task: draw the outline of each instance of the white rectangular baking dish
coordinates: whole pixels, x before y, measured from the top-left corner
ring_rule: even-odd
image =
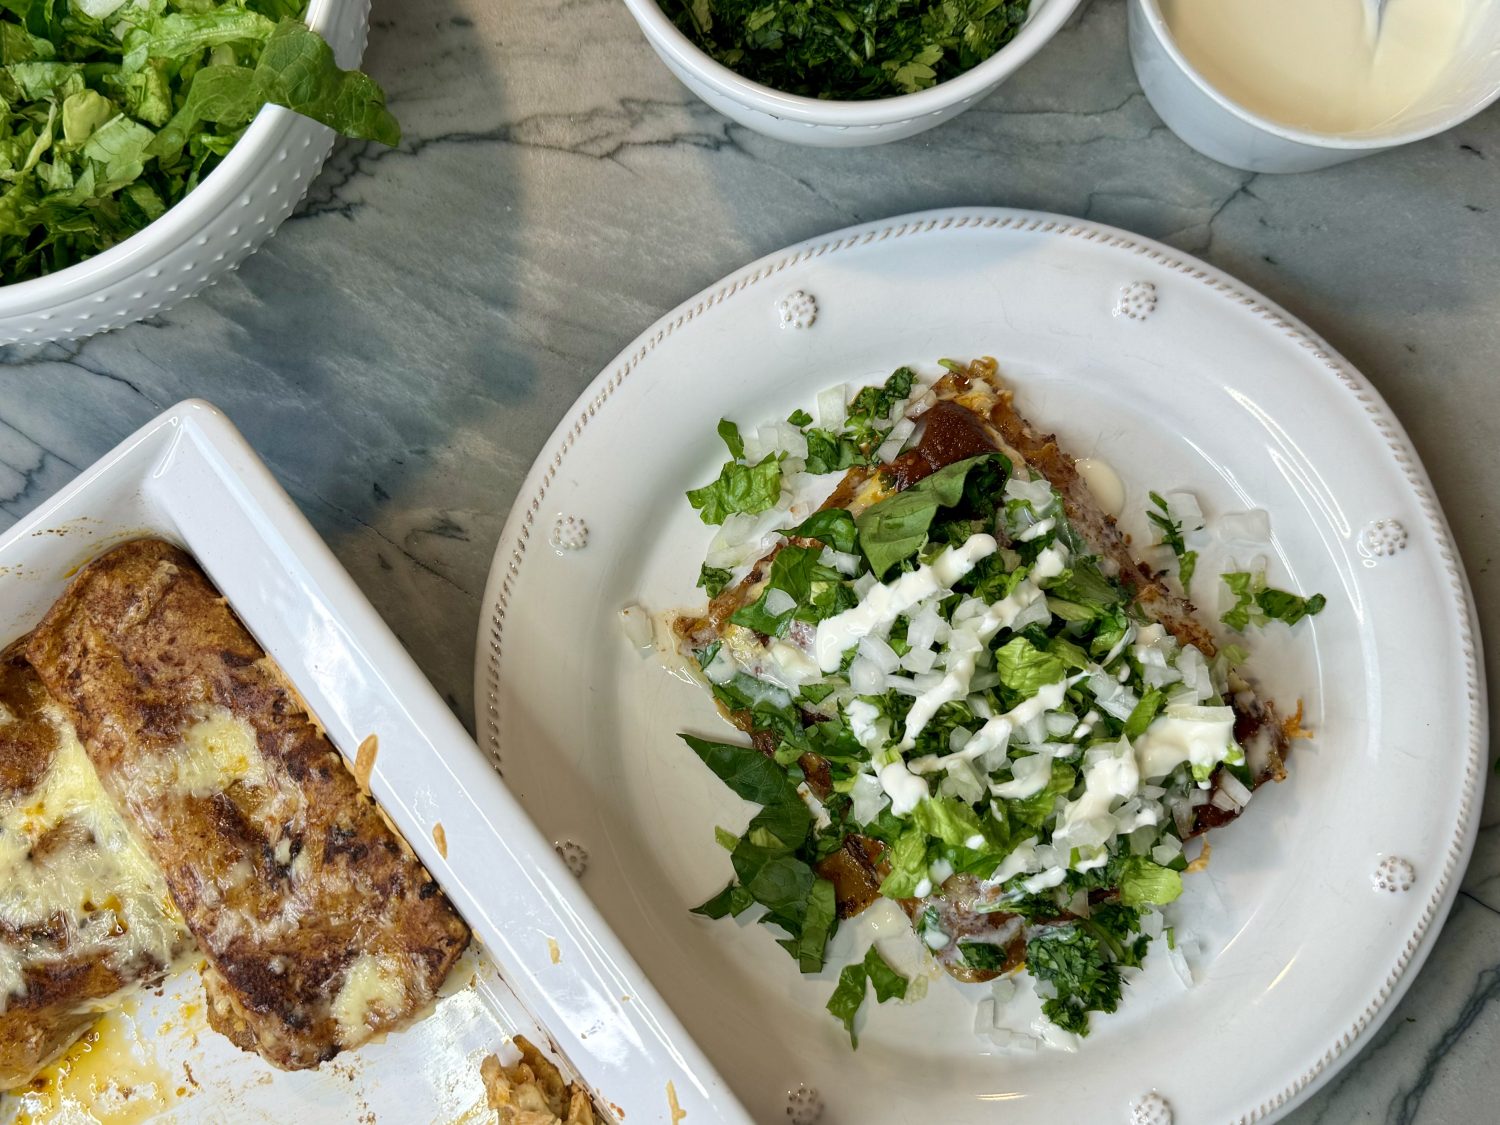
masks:
[[[370,734],[378,740],[370,789],[470,924],[482,948],[467,955],[431,1017],[312,1072],[281,1073],[206,1028],[197,971],[181,971],[110,1019],[94,1051],[59,1088],[34,1095],[43,1120],[69,1100],[128,1101],[168,1119],[367,1121],[487,1120],[478,1063],[489,1052],[506,1056],[508,1035],[523,1034],[561,1057],[619,1117],[630,1122],[749,1122],[744,1112],[579,889],[568,868],[526,817],[467,734],[284,491],[226,418],[208,403],[187,400],[141,429],[0,539],[0,641],[8,642],[32,628],[78,567],[116,542],[149,534],[176,541],[192,552],[253,634],[283,669],[340,750],[350,759]],[[0,1119],[28,1106],[8,1098]],[[441,824],[446,856],[433,838]]]

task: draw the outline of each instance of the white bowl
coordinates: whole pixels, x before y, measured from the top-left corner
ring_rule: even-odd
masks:
[[[82,262],[37,279],[0,286],[0,344],[71,339],[114,329],[160,312],[201,290],[253,252],[292,212],[330,152],[335,135],[331,129],[279,106],[266,106],[223,160],[194,190],[149,226],[113,247]],[[356,68],[366,46],[370,0],[310,0],[306,22],[329,41],[340,67]]]
[[[1128,12],[1130,51],[1136,75],[1152,107],[1179,138],[1199,152],[1226,165],[1248,171],[1277,173],[1308,171],[1339,164],[1429,137],[1460,124],[1500,98],[1500,4],[1488,4],[1475,11],[1462,51],[1438,87],[1408,113],[1390,125],[1361,133],[1327,134],[1285,126],[1252,113],[1220,92],[1187,60],[1171,36],[1157,0],[1130,0]]]
[[[683,84],[716,111],[754,130],[780,140],[819,147],[859,147],[889,142],[923,132],[962,112],[995,89],[1050,39],[1076,8],[1079,0],[1033,0],[1026,22],[1010,43],[969,71],[918,93],[863,101],[823,100],[784,93],[747,79],[712,59],[677,29],[655,0],[624,0],[654,50]]]

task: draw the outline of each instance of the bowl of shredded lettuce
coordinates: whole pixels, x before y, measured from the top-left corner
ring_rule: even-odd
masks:
[[[1078,5],[1078,0],[867,0],[853,5],[790,0],[624,0],[654,50],[679,80],[719,113],[776,139],[820,147],[868,146],[908,137],[947,121],[990,93],[1056,34]]]
[[[105,331],[159,313],[233,269],[291,213],[329,153],[336,134],[396,146],[401,132],[377,83],[356,69],[367,34],[369,0],[0,0],[0,344],[66,339]]]

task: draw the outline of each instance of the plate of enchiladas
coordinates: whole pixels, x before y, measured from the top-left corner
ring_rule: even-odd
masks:
[[[734,1100],[585,899],[563,857],[536,832],[455,719],[234,428],[207,403],[186,402],[148,425],[0,541],[4,645],[0,666],[0,1072],[0,1117],[22,1121],[261,1120],[375,1121],[494,1120],[578,1124],[694,1113],[695,1120],[745,1121]]]
[[[545,445],[519,495],[495,557],[479,637],[480,745],[546,838],[587,863],[581,887],[754,1119],[835,1123],[931,1120],[1253,1121],[1274,1118],[1326,1080],[1387,1015],[1428,953],[1473,842],[1485,760],[1483,689],[1470,595],[1440,508],[1401,426],[1357,371],[1292,315],[1201,262],[1131,234],[1057,216],[979,208],[914,215],[833,233],[755,261],[666,314],[598,375]]]

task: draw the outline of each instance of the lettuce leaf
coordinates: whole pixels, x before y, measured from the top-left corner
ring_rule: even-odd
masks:
[[[190,3],[144,0],[125,6],[105,0],[3,0],[0,4],[0,284],[21,281],[78,263],[131,236],[183,198],[223,159],[266,103],[280,104],[350,136],[395,145],[401,134],[378,86],[365,75],[338,69],[330,46],[297,19],[306,5],[295,0],[194,0]]]
[[[915,554],[926,544],[930,528],[939,508],[956,506],[963,497],[965,478],[986,456],[980,456],[949,465],[908,488],[869,507],[856,517],[859,544],[877,579],[882,580],[892,567]]]

